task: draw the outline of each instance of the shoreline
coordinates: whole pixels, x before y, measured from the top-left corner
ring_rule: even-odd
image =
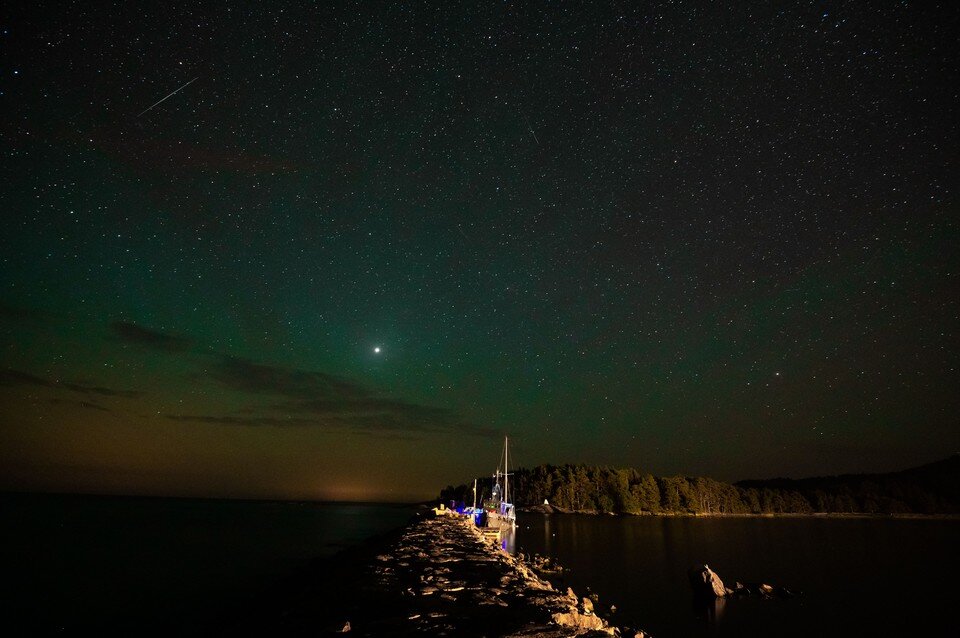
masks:
[[[482,532],[467,519],[454,515],[423,514],[413,517],[405,526],[348,548],[328,559],[315,561],[295,576],[279,583],[266,599],[247,601],[228,623],[220,623],[216,629],[244,635],[260,634],[289,636],[342,634],[345,628],[353,635],[536,636],[547,638],[566,636],[645,636],[641,631],[616,628],[594,611],[591,599],[580,598],[571,590],[560,592],[519,557],[510,554],[484,539]]]
[[[923,514],[907,513],[903,514],[893,513],[886,514],[817,512],[807,513],[707,513],[681,512],[602,512],[595,510],[572,510],[551,506],[536,505],[519,507],[516,511],[527,513],[576,515],[593,516],[605,516],[621,518],[637,517],[666,518],[793,518],[816,519],[886,519],[909,520],[960,520],[960,514]]]

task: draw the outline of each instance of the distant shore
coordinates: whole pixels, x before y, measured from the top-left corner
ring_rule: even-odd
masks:
[[[617,468],[576,464],[550,465],[514,469],[510,482],[514,504],[551,504],[549,509],[539,506],[541,511],[622,513],[628,515],[680,516],[825,516],[844,517],[948,518],[960,517],[960,455],[955,454],[939,461],[901,471],[878,474],[853,474],[795,479],[779,478],[741,481],[730,483],[703,476],[656,476],[636,468]],[[491,479],[477,479],[475,488],[467,484],[445,487],[439,494],[441,501],[469,502],[473,489],[492,494]]]
[[[846,519],[910,519],[933,520],[960,520],[960,514],[875,513],[846,513],[824,512],[801,513],[797,512],[771,513],[722,513],[716,512],[708,513],[686,512],[601,512],[597,510],[575,510],[555,507],[551,505],[518,506],[518,511],[530,513],[553,514],[569,514],[593,516],[630,517],[696,518],[763,518]]]

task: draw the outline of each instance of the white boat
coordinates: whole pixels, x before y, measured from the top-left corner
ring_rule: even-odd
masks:
[[[493,485],[491,497],[483,503],[483,507],[486,520],[486,527],[507,527],[514,528],[516,524],[516,516],[515,507],[512,501],[512,495],[509,490],[509,460],[508,439],[505,435],[503,452],[496,471],[493,477]],[[500,481],[502,476],[503,483],[501,487]]]

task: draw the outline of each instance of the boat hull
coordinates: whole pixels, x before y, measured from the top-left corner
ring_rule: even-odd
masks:
[[[488,511],[486,518],[486,527],[516,527],[516,520],[496,513],[489,513]]]

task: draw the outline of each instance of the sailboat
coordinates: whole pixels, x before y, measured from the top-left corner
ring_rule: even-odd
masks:
[[[493,485],[491,498],[485,501],[483,505],[487,527],[508,527],[512,528],[516,526],[516,516],[515,507],[512,501],[512,496],[509,490],[509,459],[508,438],[505,435],[503,452],[496,471],[493,477]],[[501,476],[503,480],[502,488],[500,482]]]
[[[473,498],[473,504],[469,507],[464,507],[462,514],[468,517],[473,521],[475,525],[480,526],[483,519],[483,513],[484,511],[482,507],[478,508],[477,505],[477,480],[475,477],[472,490]]]

